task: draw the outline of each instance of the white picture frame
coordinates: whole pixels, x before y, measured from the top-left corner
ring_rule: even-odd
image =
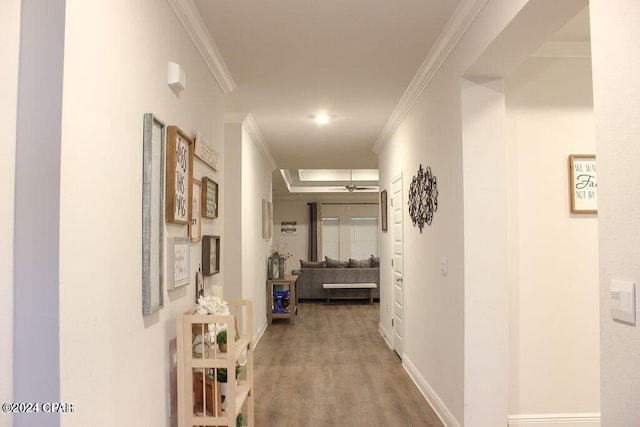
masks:
[[[201,198],[202,194],[201,190],[202,184],[200,180],[192,179],[192,185],[191,198],[192,198],[190,210],[189,235],[191,242],[199,242],[201,238],[202,221]]]
[[[173,290],[186,285],[190,284],[190,249],[189,238],[185,237],[170,237],[168,240],[168,256],[167,275],[168,289]]]

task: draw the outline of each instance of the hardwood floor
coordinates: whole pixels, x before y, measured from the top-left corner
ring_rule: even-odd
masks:
[[[340,304],[304,303],[300,305],[295,325],[290,325],[287,320],[275,320],[267,329],[254,352],[255,416],[256,426],[287,426],[304,427],[327,426],[437,426],[443,425],[402,367],[399,358],[387,345],[378,332],[379,304]]]

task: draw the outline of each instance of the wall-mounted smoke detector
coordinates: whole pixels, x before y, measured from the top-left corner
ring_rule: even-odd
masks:
[[[186,87],[186,75],[184,69],[182,69],[178,63],[168,62],[168,85],[174,90],[178,92],[183,91]]]

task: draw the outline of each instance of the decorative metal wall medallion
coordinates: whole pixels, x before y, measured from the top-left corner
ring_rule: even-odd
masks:
[[[409,213],[414,226],[418,226],[421,234],[425,224],[431,225],[434,212],[437,210],[438,204],[437,176],[433,175],[429,166],[423,169],[421,163],[417,173],[413,178],[410,186],[408,203],[409,207]]]

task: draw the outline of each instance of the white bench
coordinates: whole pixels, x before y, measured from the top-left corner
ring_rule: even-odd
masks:
[[[369,289],[369,302],[373,304],[373,290],[377,288],[377,283],[324,283],[323,286],[327,293],[327,303],[330,303],[330,295],[331,289]],[[349,299],[360,298],[358,297],[350,296],[342,297],[334,297],[334,299]]]

